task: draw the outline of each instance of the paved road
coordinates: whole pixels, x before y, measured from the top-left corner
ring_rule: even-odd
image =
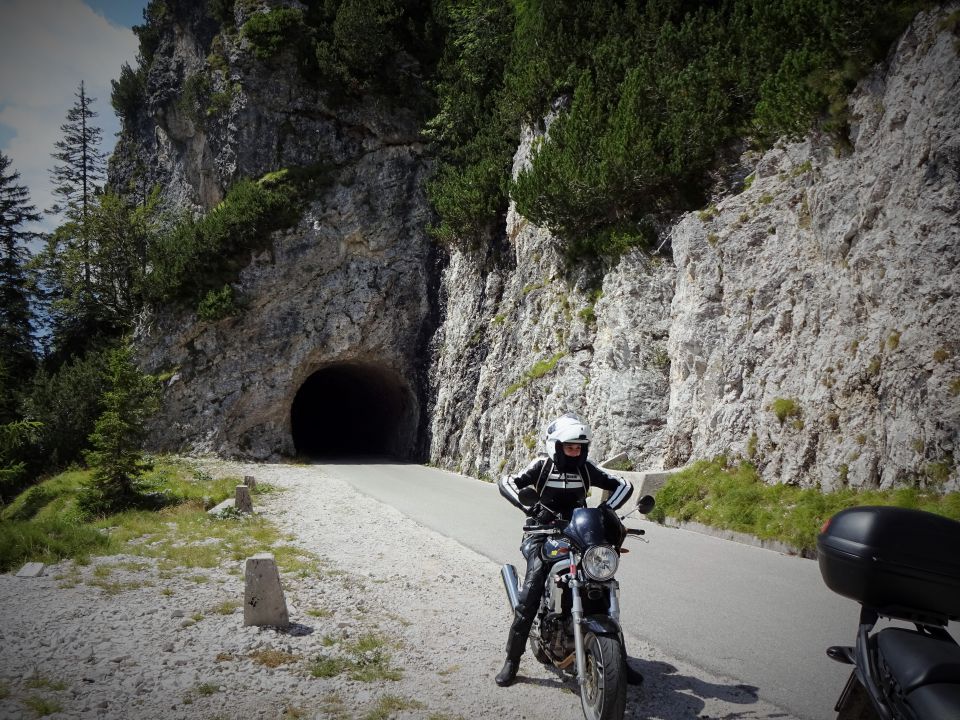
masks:
[[[646,528],[649,544],[629,539],[630,554],[624,556],[619,574],[624,631],[656,646],[672,656],[758,690],[758,696],[800,717],[815,720],[835,718],[832,708],[845,680],[844,668],[824,656],[827,645],[852,643],[858,617],[858,605],[831,593],[823,585],[815,562],[631,518],[627,525]],[[495,485],[445,471],[416,465],[347,463],[322,465],[323,470],[447,537],[451,537],[497,563],[512,562],[522,570],[524,564],[518,549],[523,516],[500,497]]]

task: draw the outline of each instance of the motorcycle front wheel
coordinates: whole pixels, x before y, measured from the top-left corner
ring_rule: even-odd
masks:
[[[585,666],[585,677],[580,685],[581,703],[585,718],[589,720],[622,720],[625,711],[626,697],[626,671],[623,651],[617,639],[601,636],[588,632],[584,637]]]

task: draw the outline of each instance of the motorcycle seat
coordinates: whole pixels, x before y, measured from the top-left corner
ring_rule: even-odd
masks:
[[[897,628],[887,628],[876,634],[877,650],[884,664],[904,695],[911,694],[917,689],[923,686],[943,685],[947,687],[954,683],[960,688],[960,646],[952,642],[923,635],[918,632]],[[953,719],[960,718],[960,714],[953,714]]]
[[[960,684],[931,684],[922,686],[907,695],[906,703],[918,718],[925,720],[955,720],[960,717]]]

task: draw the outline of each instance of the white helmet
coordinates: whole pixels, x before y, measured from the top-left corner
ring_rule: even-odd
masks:
[[[582,422],[575,413],[567,413],[548,424],[545,430],[545,452],[559,468],[567,464],[561,446],[565,443],[576,443],[584,446],[576,464],[581,466],[586,460],[588,450],[591,439],[591,431],[588,425]]]

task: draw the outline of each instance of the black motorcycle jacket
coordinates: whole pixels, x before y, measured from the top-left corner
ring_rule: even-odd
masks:
[[[569,519],[574,508],[586,506],[586,499],[592,486],[609,491],[611,496],[603,503],[615,511],[628,501],[633,492],[633,485],[628,481],[606,473],[589,460],[575,470],[564,472],[558,470],[550,458],[542,457],[533,460],[520,475],[505,476],[499,480],[498,485],[501,494],[516,507],[529,515],[531,509],[519,501],[519,490],[532,485],[539,495],[539,503],[565,519]]]

